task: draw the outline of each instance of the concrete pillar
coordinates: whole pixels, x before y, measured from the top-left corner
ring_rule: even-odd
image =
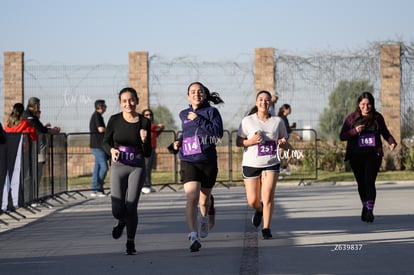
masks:
[[[274,48],[255,48],[255,60],[254,81],[255,93],[261,90],[266,90],[272,93],[275,93],[275,66],[274,52],[275,52]]]
[[[24,73],[23,75],[24,67],[24,52],[4,52],[4,121],[6,121],[9,115],[14,104],[19,102],[25,105],[24,98]]]
[[[137,91],[139,99],[139,104],[137,110],[139,112],[149,107],[149,71],[148,56],[148,52],[129,52],[129,83],[130,87],[133,87]]]
[[[384,161],[389,162],[391,158],[395,169],[400,170],[401,168],[401,95],[400,97],[401,89],[401,65],[400,60],[401,50],[400,45],[383,45],[381,48],[381,102],[381,112],[383,115],[387,126],[399,145],[393,153],[388,150],[388,143],[384,143],[385,156]],[[387,169],[391,168],[389,163],[385,163]]]

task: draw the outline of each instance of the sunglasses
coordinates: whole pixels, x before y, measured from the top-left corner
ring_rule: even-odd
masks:
[[[153,114],[149,113],[147,113],[143,115],[147,117],[151,116],[152,118]]]

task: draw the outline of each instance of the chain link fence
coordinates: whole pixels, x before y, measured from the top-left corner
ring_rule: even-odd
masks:
[[[285,103],[292,105],[292,113],[289,117],[290,122],[296,122],[298,129],[314,129],[319,135],[319,119],[325,108],[329,107],[329,96],[341,80],[366,80],[373,86],[377,109],[381,111],[380,43],[370,45],[366,48],[355,52],[340,53],[324,52],[314,53],[307,56],[291,55],[275,50],[275,89],[280,96],[276,108]],[[105,99],[108,107],[104,117],[107,122],[110,115],[120,111],[118,100],[118,91],[128,85],[128,65],[117,65],[105,64],[90,66],[40,65],[27,62],[24,68],[24,105],[29,97],[34,96],[41,98],[42,110],[41,122],[49,122],[54,126],[60,126],[65,134],[88,132],[90,116],[94,110],[93,102],[97,99]],[[184,57],[169,59],[157,55],[149,56],[149,103],[152,109],[162,105],[171,112],[175,123],[166,126],[168,130],[179,130],[178,112],[188,106],[187,93],[187,85],[194,81],[201,81],[213,92],[219,92],[226,104],[217,106],[222,114],[225,129],[230,132],[237,129],[242,118],[254,104],[254,54],[243,56],[241,60],[208,62],[199,60],[195,57]],[[414,130],[414,89],[413,76],[414,76],[412,47],[401,44],[401,112],[402,138],[410,138],[413,142]],[[0,105],[4,106],[3,73],[0,77]],[[3,112],[0,112],[0,119],[4,122]]]
[[[380,56],[378,51],[368,51],[363,54],[344,56],[339,56],[324,54],[320,54],[308,57],[302,57],[279,54],[276,57],[276,90],[280,96],[278,103],[280,104],[289,103],[292,107],[292,114],[289,120],[296,121],[299,128],[315,129],[319,129],[319,119],[325,108],[329,108],[329,96],[341,80],[353,81],[356,80],[367,80],[374,88],[374,95],[377,103],[377,108],[380,108]]]
[[[366,80],[374,87],[377,109],[381,111],[380,90],[380,44],[356,52],[340,54],[328,53],[316,53],[307,57],[290,55],[276,50],[275,89],[279,95],[278,105],[285,103],[292,105],[292,113],[289,118],[297,123],[297,128],[318,129],[320,115],[329,105],[328,97],[340,80]],[[119,90],[128,85],[128,65],[109,65],[81,66],[25,64],[24,81],[24,104],[30,96],[40,97],[42,105],[42,121],[61,127],[64,133],[88,131],[89,118],[94,110],[93,102],[99,98],[106,99],[108,107],[104,116],[107,120],[111,114],[120,111],[117,95]],[[221,61],[213,62],[199,61],[194,57],[187,57],[168,59],[155,55],[149,57],[149,101],[151,108],[163,106],[169,109],[176,123],[169,126],[172,131],[178,129],[178,112],[188,106],[186,94],[187,85],[194,81],[201,81],[214,92],[219,92],[226,104],[218,107],[222,114],[225,128],[231,131],[238,128],[241,119],[254,104],[254,58],[253,54],[240,61]],[[414,102],[413,65],[414,58],[409,47],[403,45],[401,57],[402,81],[401,101],[403,137],[414,135],[414,127],[410,122],[414,112],[412,107]],[[0,105],[4,106],[3,75],[0,75]]]

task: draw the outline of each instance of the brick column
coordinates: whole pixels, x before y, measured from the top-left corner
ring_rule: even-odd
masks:
[[[129,83],[130,87],[133,87],[137,91],[139,99],[139,104],[137,109],[140,113],[143,109],[149,108],[149,71],[148,56],[148,52],[129,52]]]
[[[399,146],[392,153],[388,149],[388,143],[384,142],[385,157],[384,160],[386,166],[390,166],[387,163],[391,158],[395,169],[400,170],[401,168],[401,102],[400,98],[401,86],[401,73],[400,54],[401,52],[400,45],[385,45],[381,47],[381,106],[382,104],[381,112],[383,115],[387,126],[391,133],[399,144]],[[384,167],[387,169],[392,169],[393,167]]]
[[[19,102],[25,104],[23,101],[24,97],[24,76],[23,72],[24,68],[24,52],[4,52],[4,121],[6,121],[9,115],[14,104]]]
[[[266,90],[272,93],[276,92],[275,91],[275,67],[274,52],[275,52],[274,48],[255,48],[255,66],[254,77],[255,93],[261,90]]]

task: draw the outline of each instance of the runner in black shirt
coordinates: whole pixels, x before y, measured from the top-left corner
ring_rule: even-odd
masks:
[[[137,206],[145,178],[145,162],[144,157],[149,157],[151,154],[151,122],[136,111],[138,100],[137,92],[132,88],[127,87],[121,90],[119,94],[119,100],[122,112],[111,116],[108,122],[103,141],[103,147],[106,153],[111,156],[110,181],[111,191],[112,213],[114,217],[118,220],[118,224],[113,228],[112,235],[114,239],[120,238],[126,225],[127,233],[126,254],[131,255],[136,254],[135,245],[134,241],[138,222]]]

